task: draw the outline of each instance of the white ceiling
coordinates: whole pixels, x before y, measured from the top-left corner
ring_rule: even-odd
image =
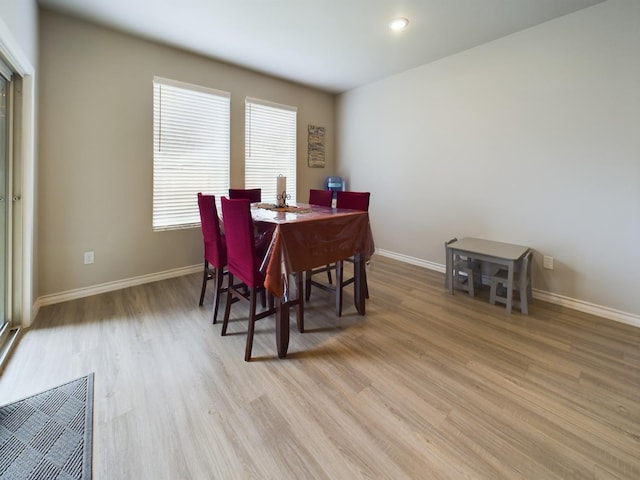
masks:
[[[604,0],[37,0],[41,6],[210,57],[331,92],[338,93],[450,55],[598,3]],[[401,15],[409,19],[409,26],[399,34],[388,29],[389,20]]]

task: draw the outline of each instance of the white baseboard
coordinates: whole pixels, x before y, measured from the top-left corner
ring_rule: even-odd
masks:
[[[36,314],[40,307],[108,292],[123,289],[129,287],[158,281],[190,274],[201,272],[203,268],[202,264],[194,265],[131,278],[92,286],[39,297],[36,301],[33,308]]]
[[[630,313],[595,304],[549,292],[537,289],[533,289],[533,297],[547,302],[590,314],[605,318],[630,325],[640,328],[640,315]],[[381,249],[376,249],[376,253],[382,256],[395,259],[399,261],[422,267],[442,273],[445,273],[446,267],[443,265]]]
[[[447,268],[443,265],[431,262],[401,254],[381,249],[376,249],[376,254],[410,264],[426,268],[430,270],[434,270],[444,274]]]
[[[125,288],[195,273],[202,271],[202,265],[194,265],[185,267],[93,286],[44,296],[38,298],[32,308],[33,315],[32,319],[36,317],[40,307]],[[626,312],[537,289],[533,289],[534,298],[554,304],[623,323],[640,328],[640,316]],[[376,253],[382,256],[442,273],[446,273],[444,265],[377,248]]]

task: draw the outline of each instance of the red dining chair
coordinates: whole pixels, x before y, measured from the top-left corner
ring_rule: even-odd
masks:
[[[222,330],[222,335],[226,335],[232,301],[236,299],[241,299],[249,302],[249,319],[248,332],[244,360],[250,362],[255,325],[256,321],[276,313],[273,302],[269,300],[269,308],[259,313],[256,313],[257,292],[264,291],[264,274],[259,270],[262,259],[257,256],[256,249],[253,224],[250,211],[250,201],[246,199],[228,199],[224,197],[220,200],[222,204],[223,221],[227,245],[227,254],[229,282],[227,289],[227,300]],[[239,279],[247,287],[248,293],[234,285],[234,277]]]
[[[308,204],[326,207],[332,207],[333,192],[330,190],[326,190],[310,189],[309,194],[309,199]]]
[[[340,208],[364,211],[368,211],[370,199],[370,192],[339,191],[336,191],[336,208]]]
[[[248,199],[252,203],[256,203],[261,202],[261,188],[251,189],[233,189],[229,188],[229,199]]]
[[[351,277],[346,280],[343,279],[343,271],[344,261],[339,261],[333,266],[322,268],[308,272],[305,281],[305,297],[307,301],[310,299],[311,287],[312,285],[324,290],[335,292],[336,296],[336,315],[341,317],[342,311],[342,295],[344,287],[355,282],[355,277]],[[336,191],[336,208],[340,208],[364,211],[368,211],[370,196],[370,192]],[[311,275],[328,270],[336,269],[336,283],[335,287],[324,284],[313,280]],[[368,298],[368,287],[365,274],[363,281],[366,298]],[[345,261],[354,262],[354,258],[350,258]]]
[[[310,205],[314,205],[331,208],[333,199],[333,191],[327,190],[310,189],[308,202]],[[306,272],[306,276],[308,279],[312,275],[324,272],[327,273],[328,284],[332,284],[332,278],[331,271],[336,267],[332,265],[326,265],[326,266],[311,270]],[[305,294],[305,299],[309,299],[308,295]]]
[[[214,325],[216,322],[220,296],[226,289],[222,287],[223,283],[223,279],[226,274],[225,268],[227,264],[227,254],[225,238],[220,229],[219,219],[215,202],[215,196],[198,193],[198,202],[204,246],[204,270],[199,305],[203,305],[207,285],[208,281],[213,279],[215,284],[213,307],[213,321]]]

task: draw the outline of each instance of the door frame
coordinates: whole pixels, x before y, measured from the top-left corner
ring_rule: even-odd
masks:
[[[36,117],[35,90],[36,81],[34,68],[26,57],[4,22],[0,21],[0,55],[10,68],[21,77],[21,89],[14,89],[14,97],[17,108],[14,126],[14,131],[18,132],[19,138],[13,138],[13,161],[15,168],[21,175],[20,181],[13,183],[13,197],[19,198],[20,209],[16,210],[14,204],[14,218],[12,238],[14,249],[19,249],[21,255],[18,262],[13,262],[12,270],[14,287],[11,301],[13,326],[18,325],[24,327],[30,326],[38,311],[38,306],[34,304],[35,280],[34,262],[35,248],[34,224],[35,212],[35,121]]]

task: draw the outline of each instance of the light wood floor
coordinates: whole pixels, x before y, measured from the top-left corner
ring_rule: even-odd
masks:
[[[376,256],[368,274],[370,294],[365,318],[357,315],[348,294],[344,318],[335,318],[330,294],[315,290],[306,312],[307,334],[292,333],[288,358],[277,360],[273,317],[258,322],[252,363],[243,362],[246,321],[240,320],[230,323],[231,336],[220,337],[221,324],[210,324],[211,294],[202,308],[197,307],[200,275],[192,275],[42,308],[33,327],[24,334],[0,378],[0,405],[95,371],[93,479],[445,479],[640,479],[640,329],[534,300],[529,316],[505,314],[504,307],[488,305],[486,292],[475,298],[446,294],[441,274]],[[240,319],[245,305],[236,303],[231,311]]]

